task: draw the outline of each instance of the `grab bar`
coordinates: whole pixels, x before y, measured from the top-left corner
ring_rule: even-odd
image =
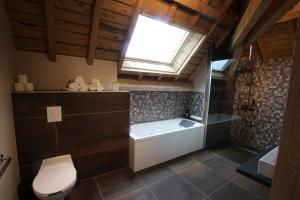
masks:
[[[1,154],[0,155],[0,176],[1,178],[7,168],[11,161],[11,157],[6,157]]]

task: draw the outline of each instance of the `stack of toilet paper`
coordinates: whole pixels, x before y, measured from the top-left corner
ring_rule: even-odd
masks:
[[[26,91],[34,91],[34,85],[33,83],[29,83],[28,80],[28,79],[27,75],[23,74],[19,74],[18,76],[17,74],[17,82],[14,83],[14,87],[15,91],[19,92]]]
[[[92,79],[92,82],[88,84],[87,84],[82,76],[79,76],[75,77],[74,81],[71,81],[68,83],[66,88],[64,88],[65,90],[70,91],[76,92],[77,91],[81,92],[92,91],[102,91],[104,90],[103,86],[98,79]]]

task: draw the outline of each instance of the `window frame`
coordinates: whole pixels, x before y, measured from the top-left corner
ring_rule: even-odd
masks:
[[[169,25],[177,27],[188,32],[186,37],[184,41],[180,46],[177,51],[171,63],[158,62],[145,59],[134,58],[130,57],[126,57],[126,51],[124,58],[122,62],[121,71],[125,73],[129,72],[132,73],[136,73],[164,75],[169,75],[178,76],[182,72],[184,68],[188,63],[191,58],[203,43],[206,39],[206,35],[190,30],[168,23],[147,15],[141,13],[140,15],[150,18]],[[148,69],[141,66],[148,65]],[[150,65],[154,65],[156,67],[151,68]],[[128,48],[130,44],[130,39],[128,46]],[[163,68],[161,70],[157,68]],[[141,65],[138,67],[136,66]]]
[[[212,66],[212,71],[222,73],[224,73],[232,63],[233,61],[233,59],[222,59],[224,60],[228,60],[227,61],[223,66],[221,70],[218,70],[213,68],[213,63]],[[215,60],[217,61],[213,61],[211,62],[222,61],[222,60],[221,60]]]

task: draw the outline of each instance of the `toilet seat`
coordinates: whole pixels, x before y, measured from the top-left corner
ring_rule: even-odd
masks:
[[[70,154],[65,156],[61,156],[44,160],[38,174],[35,178],[33,182],[33,189],[36,194],[40,196],[49,196],[56,195],[65,191],[74,186],[77,178],[76,171],[74,166]]]

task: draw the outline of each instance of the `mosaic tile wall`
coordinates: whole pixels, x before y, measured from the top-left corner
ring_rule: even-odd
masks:
[[[183,117],[188,110],[193,116],[194,115],[202,117],[203,110],[203,106],[204,94],[200,92],[179,92],[172,91],[168,92],[158,91],[135,91],[131,92],[130,107],[130,119],[131,123],[137,123],[154,121],[170,119],[181,117]]]
[[[251,73],[236,73],[236,89],[233,110],[234,114],[241,116],[241,120],[233,125],[231,135],[232,139],[236,140],[257,149],[265,149],[274,144],[278,144],[280,139],[280,135],[282,128],[284,111],[288,93],[288,89],[291,70],[291,65],[292,61],[291,57],[284,57],[282,58],[278,58],[270,59],[267,63],[263,63],[259,59],[254,68],[255,69],[253,87],[251,95],[250,94],[252,100],[254,98],[257,103],[258,110],[253,112],[249,112],[241,110],[241,105],[248,103],[249,86],[248,84],[250,79]]]

